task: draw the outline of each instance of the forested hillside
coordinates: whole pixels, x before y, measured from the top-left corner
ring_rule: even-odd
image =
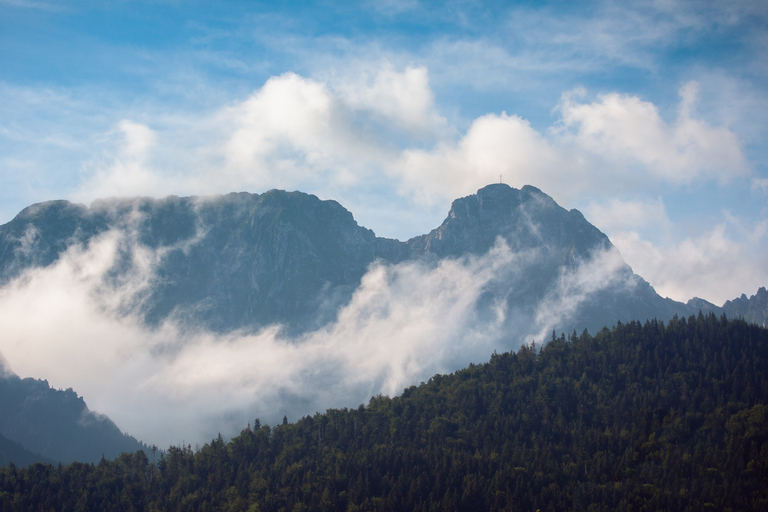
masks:
[[[622,324],[593,335],[554,336],[542,349],[529,345],[514,353],[494,354],[490,361],[407,389],[398,398],[374,397],[367,407],[331,411],[270,428],[256,422],[228,443],[219,438],[199,449],[173,447],[153,465],[153,455],[141,452],[93,465],[7,467],[0,471],[0,510],[58,510],[417,510],[676,510],[767,510],[768,501],[768,330],[741,321],[701,315],[672,321]]]

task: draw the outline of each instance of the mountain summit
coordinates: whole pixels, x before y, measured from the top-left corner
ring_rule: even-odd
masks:
[[[468,254],[483,254],[492,247],[501,235],[514,251],[543,247],[553,250],[564,249],[563,262],[567,263],[569,259],[590,257],[593,252],[613,247],[607,237],[595,227],[588,223],[578,210],[564,210],[550,197],[533,186],[525,186],[519,190],[504,184],[493,184],[480,189],[476,194],[455,200],[444,222],[429,234],[414,238],[408,242],[413,251],[434,254],[440,257],[456,257]]]

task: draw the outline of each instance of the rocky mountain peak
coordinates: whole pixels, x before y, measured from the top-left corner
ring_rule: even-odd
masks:
[[[549,196],[532,186],[525,186],[519,190],[504,184],[492,184],[478,190],[476,194],[461,198],[454,201],[447,217],[440,227],[427,234],[408,241],[413,250],[434,254],[440,257],[453,256],[469,253],[482,254],[493,246],[498,237],[502,237],[513,250],[524,250],[543,247],[576,258],[586,258],[596,251],[611,248],[611,243],[605,235],[592,225],[576,210],[568,211],[561,207]]]

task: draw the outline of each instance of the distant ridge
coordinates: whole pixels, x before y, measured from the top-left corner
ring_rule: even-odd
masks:
[[[763,327],[768,327],[768,292],[765,287],[760,287],[755,295],[750,296],[748,299],[745,293],[740,297],[733,300],[729,300],[723,305],[722,310],[729,318],[742,318],[747,321]]]
[[[7,438],[0,433],[0,466],[6,466],[11,463],[21,467],[38,462],[43,463],[52,464],[57,462],[53,460],[32,452],[26,449],[20,444]]]
[[[91,412],[82,398],[71,389],[63,391],[50,388],[47,381],[28,378],[22,379],[15,375],[8,375],[0,378],[0,458],[4,454],[17,465],[40,461],[69,463],[75,461],[96,463],[103,457],[110,459],[117,457],[123,452],[132,452],[147,448],[135,439],[122,433],[108,417]]]

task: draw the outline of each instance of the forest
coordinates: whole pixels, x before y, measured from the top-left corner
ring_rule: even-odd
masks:
[[[437,375],[393,398],[378,396],[357,408],[333,410],[274,426],[262,425],[257,419],[227,443],[221,436],[198,449],[178,445],[156,453],[140,451],[92,464],[9,466],[0,469],[0,511],[213,511],[513,511],[612,510],[635,511],[768,510],[768,330],[742,321],[701,314],[669,321],[629,322],[592,334],[555,335],[543,345],[531,343],[514,352],[493,354],[488,362],[446,375]]]

